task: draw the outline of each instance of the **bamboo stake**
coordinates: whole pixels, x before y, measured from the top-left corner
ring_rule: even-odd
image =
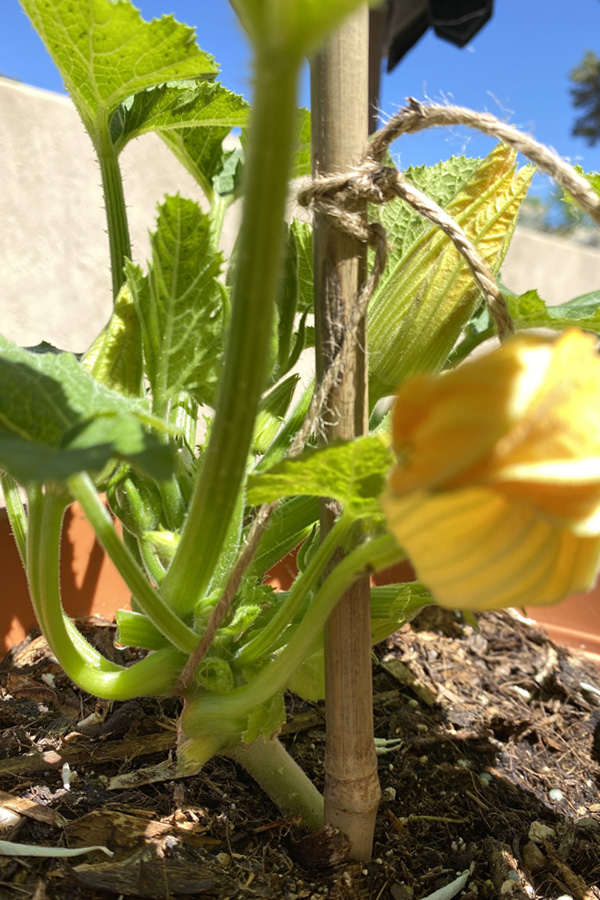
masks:
[[[373,734],[369,580],[361,580],[343,596],[330,618],[325,636],[326,697],[325,822],[339,827],[350,837],[352,858],[359,860],[370,859],[380,791]],[[365,147],[368,130],[368,11],[365,5],[331,38],[313,62],[311,74],[314,176],[343,171],[359,161]],[[322,216],[316,214],[314,227],[315,313],[318,381],[340,347],[349,310],[365,277],[365,249],[330,225]],[[353,357],[346,366],[341,379],[329,396],[321,434],[324,441],[351,438],[367,430],[367,395],[366,328],[362,326]],[[321,512],[322,533],[329,530],[336,511],[326,502]]]

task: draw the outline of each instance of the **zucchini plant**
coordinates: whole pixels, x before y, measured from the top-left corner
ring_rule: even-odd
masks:
[[[289,687],[312,700],[323,696],[323,627],[340,596],[356,579],[398,563],[413,540],[398,524],[397,498],[404,490],[396,473],[413,441],[411,430],[395,421],[395,446],[378,402],[402,386],[407,410],[414,412],[410,376],[453,384],[436,374],[463,360],[492,330],[468,267],[450,239],[399,198],[372,212],[388,230],[389,258],[369,306],[369,434],[318,448],[309,428],[299,455],[298,436],[305,423],[313,386],[297,396],[295,366],[301,352],[313,347],[313,234],[309,224],[284,221],[290,177],[309,174],[310,116],[295,106],[299,66],[362,0],[234,0],[233,4],[253,47],[253,107],[220,85],[214,58],[198,47],[193,30],[168,16],[147,23],[127,0],[20,0],[64,79],[98,157],[107,213],[114,310],[104,329],[81,357],[42,345],[36,353],[0,339],[0,463],[5,499],[38,620],[58,662],[75,682],[94,695],[112,700],[173,693],[183,697],[177,773],[195,772],[216,753],[233,753],[287,813],[301,811],[309,828],[322,823],[323,799],[275,738],[284,717],[283,692]],[[405,173],[455,219],[495,273],[500,268],[533,168],[516,168],[514,151],[500,144],[485,160],[458,158]],[[131,609],[118,612],[118,642],[149,651],[129,668],[111,662],[89,644],[61,608],[58,543],[66,507],[77,499],[131,592]],[[151,131],[156,132],[201,185],[207,208],[179,196],[168,196],[160,206],[145,268],[132,262],[119,155],[130,140]],[[371,590],[372,642],[385,637],[436,597],[419,581]],[[549,311],[537,296],[510,297],[511,308],[524,323],[560,328],[580,317],[586,330],[599,330],[598,296]],[[263,582],[269,569],[300,543],[299,570],[291,589],[277,594]],[[218,244],[227,208],[241,195],[244,213],[233,259],[224,261]],[[597,523],[589,514],[587,568],[575,586],[566,578],[563,588],[585,587],[597,568]],[[319,543],[319,497],[335,500],[337,514]],[[452,490],[452,481],[416,480],[410,491]],[[242,130],[241,148],[229,150],[223,142],[233,128]],[[114,528],[113,515],[123,523],[122,539]],[[417,396],[433,391],[421,380]],[[206,407],[213,410],[202,435]],[[466,425],[456,411],[456,430]]]

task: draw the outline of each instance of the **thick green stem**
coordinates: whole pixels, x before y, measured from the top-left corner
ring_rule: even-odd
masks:
[[[107,699],[121,700],[143,695],[167,693],[177,678],[185,662],[185,656],[172,647],[162,650],[127,668],[112,663],[96,651],[78,632],[62,610],[59,583],[60,551],[60,537],[65,501],[48,492],[44,495],[38,487],[28,494],[29,528],[27,543],[27,572],[32,601],[41,628],[57,660],[69,677],[88,692]]]
[[[404,558],[404,553],[398,546],[393,536],[387,534],[382,537],[361,545],[346,556],[329,575],[313,600],[308,611],[283,651],[245,686],[237,688],[226,695],[206,694],[190,702],[182,718],[182,728],[185,734],[191,737],[202,733],[223,732],[227,729],[233,731],[238,726],[243,728],[243,719],[253,709],[269,700],[273,695],[284,690],[293,674],[311,650],[331,611],[345,590],[360,576],[389,567]]]
[[[117,155],[110,139],[108,128],[98,136],[96,148],[100,165],[108,228],[112,280],[113,300],[116,300],[120,289],[125,280],[124,271],[125,258],[131,259],[131,246],[124,194],[122,177]]]
[[[226,755],[233,757],[254,779],[275,803],[283,815],[302,815],[303,825],[311,830],[315,830],[323,825],[323,797],[298,764],[294,761],[285,748],[276,738],[266,740],[261,737],[249,745],[241,745],[231,750],[226,751]]]
[[[181,651],[191,654],[198,642],[198,635],[181,620],[169,607],[152,586],[132,555],[116,533],[111,519],[106,509],[100,500],[91,479],[83,473],[72,476],[68,481],[68,485],[74,497],[79,501],[97,536],[99,541],[114,563],[141,609],[168,640]]]
[[[265,383],[270,344],[273,313],[282,256],[283,220],[294,135],[297,68],[295,64],[277,70],[266,60],[258,59],[255,76],[255,101],[251,120],[250,141],[246,173],[244,213],[239,239],[231,321],[224,366],[211,436],[180,543],[163,585],[163,594],[174,610],[187,614],[207,590],[225,540],[245,473],[259,399]]]

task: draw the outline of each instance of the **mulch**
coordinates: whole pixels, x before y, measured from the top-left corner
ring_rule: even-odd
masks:
[[[464,623],[460,616],[431,607],[378,648],[374,669],[374,703],[382,793],[372,861],[360,865],[346,861],[344,837],[326,832],[307,838],[299,821],[283,818],[242,769],[227,757],[214,758],[199,775],[181,780],[167,777],[176,742],[177,700],[144,699],[109,705],[74,688],[53,659],[43,638],[34,633],[0,664],[0,839],[57,847],[108,846],[112,858],[98,851],[68,860],[0,856],[0,900],[112,900],[181,898],[291,900],[415,900],[560,898],[600,900],[600,671],[584,657],[552,643],[542,630],[511,612],[481,614],[476,627]],[[324,707],[289,697],[289,716],[281,739],[319,787],[323,785]],[[80,627],[105,652],[126,659],[112,644],[114,625],[86,619]],[[165,766],[165,781],[129,788],[125,776],[149,765]]]

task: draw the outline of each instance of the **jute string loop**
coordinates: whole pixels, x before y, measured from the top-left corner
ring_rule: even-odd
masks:
[[[337,382],[352,350],[369,302],[385,269],[388,251],[385,229],[378,222],[368,222],[363,213],[356,212],[357,203],[382,204],[399,197],[411,205],[418,213],[441,229],[453,242],[466,261],[483,295],[501,342],[515,331],[504,299],[489,267],[457,223],[434,201],[407,181],[400,171],[381,163],[392,142],[405,133],[414,133],[430,127],[464,125],[495,137],[525,155],[572,196],[596,223],[600,226],[600,198],[583,176],[550,149],[492,115],[460,107],[421,103],[410,97],[406,105],[374,136],[358,166],[350,172],[319,177],[299,192],[297,199],[300,204],[326,215],[335,226],[361,243],[373,247],[375,251],[373,267],[351,311],[341,347],[314,392],[307,416],[288,453],[288,458],[298,456],[315,427],[333,387]],[[174,687],[174,693],[185,693],[234,600],[244,574],[254,554],[277,503],[270,503],[260,508],[220,598],[211,615],[205,631]]]

